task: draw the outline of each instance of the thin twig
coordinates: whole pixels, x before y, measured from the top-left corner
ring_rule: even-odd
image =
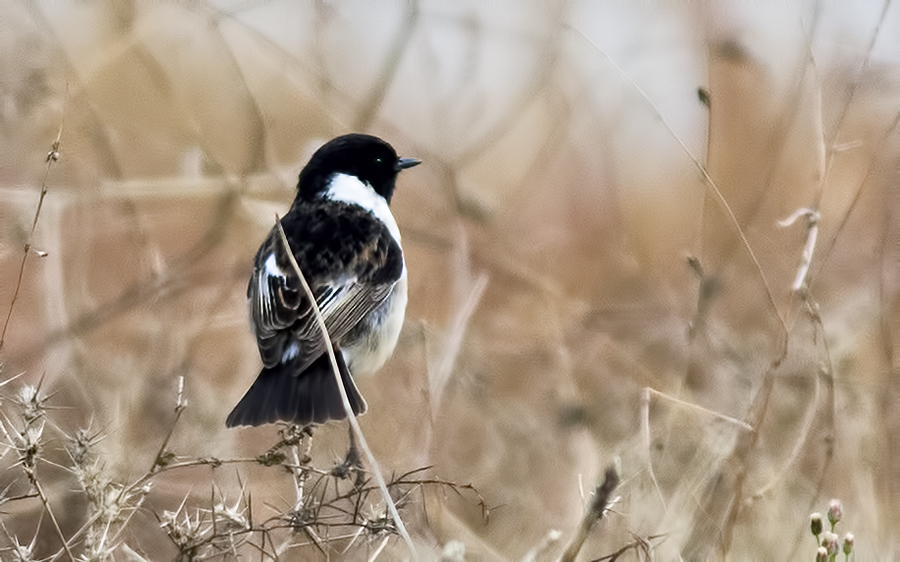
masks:
[[[688,157],[702,176],[704,185],[718,203],[739,237],[743,246],[754,264],[755,270],[765,290],[768,305],[772,313],[778,321],[781,332],[781,348],[775,361],[776,365],[786,356],[788,329],[785,321],[778,309],[773,292],[761,264],[733,210],[703,164],[693,155],[681,139],[675,132],[649,97],[612,59],[578,28],[572,27],[580,36],[598,51],[609,63],[613,68],[638,94],[646,102],[656,118],[661,122],[682,150]]]
[[[489,275],[481,273],[472,281],[467,270],[461,269],[466,272],[465,278],[459,285],[459,294],[456,300],[457,308],[451,321],[447,336],[440,354],[432,363],[430,360],[427,371],[429,383],[432,419],[437,416],[443,394],[451,375],[463,343],[470,320],[478,306],[489,282]],[[468,253],[463,249],[464,268],[468,266]]]
[[[865,173],[857,186],[851,202],[824,248],[820,253],[820,258],[815,273],[810,275],[808,284],[812,286],[815,280],[827,264],[838,239],[843,232],[851,216],[862,198],[866,184],[876,168],[875,163],[878,155],[873,155],[869,162]],[[884,146],[900,124],[900,112],[898,112],[891,123],[871,146],[878,147]]]
[[[167,456],[167,447],[183,412],[187,406],[187,402],[184,398],[184,376],[180,375],[178,379],[178,386],[176,398],[175,413],[175,417],[154,458],[153,463],[147,472],[130,485],[122,487],[117,497],[117,501],[123,498],[148,482],[157,474],[166,470],[167,466],[174,455]],[[214,459],[210,460],[202,459],[204,460],[189,464],[209,464],[216,466],[224,462]]]
[[[854,78],[849,86],[847,97],[842,106],[841,112],[839,116],[828,144],[830,151],[828,159],[829,160],[825,176],[822,177],[820,185],[821,187],[818,194],[818,198],[820,201],[824,190],[824,180],[827,175],[833,161],[834,149],[834,144],[841,129],[864,73],[869,65],[874,47],[880,34],[882,27],[891,4],[891,0],[885,0],[877,22],[868,43],[862,64],[858,69]]]
[[[811,512],[824,487],[829,467],[834,457],[834,448],[836,428],[836,398],[834,380],[834,372],[830,349],[826,335],[818,304],[813,299],[810,293],[807,291],[801,294],[808,313],[822,343],[822,364],[818,375],[824,379],[826,391],[825,404],[825,419],[822,425],[825,435],[824,439],[825,447],[824,461],[806,512]],[[794,551],[799,546],[800,540],[795,541]]]
[[[390,536],[385,536],[383,540],[368,559],[367,562],[375,562],[382,552],[386,546]]]
[[[840,132],[863,76],[870,62],[872,53],[884,23],[892,0],[885,0],[875,27],[868,43],[862,62],[849,86],[847,98],[845,99],[831,135],[827,142],[827,153],[824,173],[820,175],[817,187],[816,200],[813,208],[818,209],[827,187],[827,183],[835,158],[835,154],[841,151],[843,147],[836,144]],[[816,271],[817,275],[823,268],[832,249],[857,203],[863,190],[863,186],[871,171],[871,164],[850,205],[824,252],[824,257],[818,260],[820,264]],[[884,135],[874,146],[878,147],[884,142],[895,128],[900,117],[899,112],[892,125],[886,130]],[[811,279],[807,279],[807,284],[811,283]]]
[[[32,225],[25,243],[14,292],[0,337],[0,351],[3,347],[7,331],[15,305],[17,301],[22,283],[26,261],[31,250],[34,235],[45,197],[48,191],[47,182],[51,168],[60,158],[60,146],[68,100],[68,85],[67,83],[60,123],[56,137],[46,157],[46,165],[40,191],[39,199],[33,220]]]
[[[652,541],[665,537],[667,535],[661,534],[644,537],[636,536],[635,540],[623,546],[613,553],[592,560],[591,562],[615,562],[625,553],[632,549],[642,553],[645,560],[652,560],[650,553],[653,547]]]
[[[643,441],[643,448],[646,458],[645,460],[649,474],[655,490],[663,507],[664,512],[667,508],[666,502],[660,486],[656,477],[652,462],[650,429],[649,418],[649,412],[651,387],[644,387],[641,397],[641,430]]]
[[[37,492],[44,507],[50,518],[56,532],[62,543],[65,552],[71,562],[75,562],[76,558],[71,550],[58,522],[50,506],[49,501],[33,470],[27,470],[29,480]]]
[[[651,393],[674,402],[680,405],[688,407],[710,415],[738,426],[748,431],[753,431],[753,426],[741,420],[703,407],[689,402],[684,401],[659,391],[651,387],[646,387],[646,390]]]
[[[752,430],[741,434],[730,455],[725,461],[725,467],[734,474],[734,481],[731,487],[732,492],[728,502],[721,531],[722,537],[719,544],[720,550],[719,554],[721,559],[726,559],[730,548],[734,529],[740,509],[743,504],[740,500],[749,470],[750,457],[756,446],[760,435],[760,431]],[[747,418],[753,422],[757,427],[761,425],[769,404],[775,380],[775,370],[780,361],[774,361],[763,375],[761,387],[753,398]]]
[[[157,453],[154,459],[153,464],[149,472],[152,473],[156,472],[158,468],[166,463],[165,459],[166,449],[171,438],[174,433],[175,428],[187,404],[183,396],[184,388],[184,375],[178,376],[178,386],[176,398],[176,404],[174,409],[175,413],[175,417],[169,428],[168,432],[163,440]]]
[[[745,505],[758,499],[773,489],[776,484],[783,478],[789,468],[799,457],[807,441],[815,419],[819,403],[820,391],[820,377],[824,377],[828,383],[828,401],[831,421],[834,419],[834,389],[830,353],[822,320],[818,310],[818,306],[813,299],[808,286],[810,266],[818,232],[819,211],[811,209],[800,209],[778,224],[783,227],[788,226],[801,217],[805,217],[808,231],[807,239],[792,289],[797,294],[801,297],[806,306],[806,310],[823,345],[824,352],[823,367],[815,377],[814,397],[806,415],[799,435],[789,456],[775,477],[744,501]],[[833,427],[828,427],[832,434],[833,440]],[[830,460],[826,458],[826,467]]]
[[[746,499],[743,503],[748,504],[761,498],[775,487],[784,477],[787,473],[788,469],[797,461],[805,446],[817,415],[821,391],[821,384],[820,379],[823,373],[819,372],[815,377],[814,394],[804,419],[800,433],[796,440],[793,448],[787,459],[773,478]]]
[[[618,485],[620,477],[614,465],[610,465],[606,470],[603,482],[596,488],[590,503],[577,532],[560,558],[560,562],[570,562],[574,561],[593,526],[601,519],[607,510],[612,499],[611,494]]]
[[[359,445],[365,454],[379,488],[398,532],[406,543],[412,556],[416,557],[416,548],[402,521],[381,473],[380,468],[367,442],[354,413],[342,381],[334,349],[325,322],[312,291],[295,258],[282,226],[280,218],[276,215],[276,225],[280,238],[290,262],[303,287],[304,291],[313,311],[320,331],[323,337],[341,398],[350,424],[359,441]]]

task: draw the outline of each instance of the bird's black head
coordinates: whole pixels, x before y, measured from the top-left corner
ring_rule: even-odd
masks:
[[[417,165],[421,161],[411,158],[399,158],[392,146],[378,137],[362,134],[350,134],[337,137],[324,145],[316,151],[300,174],[298,185],[298,197],[307,201],[323,195],[327,191],[330,178],[337,173],[352,175],[367,183],[389,203],[395,188],[396,177],[401,170]]]

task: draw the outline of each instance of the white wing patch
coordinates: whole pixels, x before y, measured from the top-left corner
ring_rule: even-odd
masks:
[[[337,173],[332,176],[327,195],[331,199],[358,205],[370,211],[373,215],[384,223],[396,241],[400,242],[400,231],[385,199],[374,190],[368,183],[360,181],[357,177],[347,174]]]
[[[264,264],[264,268],[266,275],[280,278],[285,279],[284,272],[278,267],[275,255],[271,253],[266,260]]]
[[[291,341],[288,347],[284,351],[281,360],[282,363],[287,363],[292,360],[298,355],[299,351],[299,345],[297,341]]]

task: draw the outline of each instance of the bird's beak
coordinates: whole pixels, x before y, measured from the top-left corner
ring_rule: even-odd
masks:
[[[410,168],[415,166],[421,164],[421,160],[414,158],[399,158],[396,165],[396,169],[398,172],[404,169]]]

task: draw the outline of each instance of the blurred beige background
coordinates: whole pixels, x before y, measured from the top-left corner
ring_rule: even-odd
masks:
[[[426,164],[402,175],[392,207],[403,234],[412,287],[406,325],[395,355],[380,373],[359,383],[371,409],[360,423],[386,473],[432,466],[429,475],[476,487],[492,510],[487,521],[471,496],[435,492],[426,511],[410,509],[407,524],[422,549],[437,558],[450,540],[465,544],[466,559],[554,559],[579,523],[589,494],[605,466],[618,459],[622,471],[621,500],[581,551],[585,561],[608,555],[641,536],[655,559],[813,560],[807,516],[840,497],[860,560],[893,559],[900,550],[900,300],[900,211],[897,116],[900,111],[900,6],[878,3],[386,2],[25,2],[1,0],[0,33],[0,312],[6,320],[46,166],[45,157],[62,124],[60,160],[51,167],[33,245],[48,256],[29,255],[0,358],[3,379],[25,373],[2,391],[43,378],[61,433],[89,426],[105,435],[98,448],[108,469],[126,482],[148,469],[172,422],[177,377],[185,376],[188,405],[169,446],[178,456],[231,458],[258,455],[278,439],[272,427],[226,431],[223,419],[258,373],[259,361],[246,321],[245,288],[255,247],[292,199],[296,176],[315,147],[348,130],[375,133]],[[213,484],[235,499],[244,485],[260,498],[292,498],[292,483],[258,467],[194,468],[163,475],[121,539],[114,559],[173,559],[175,551],[152,514],[207,502]],[[66,471],[46,469],[65,534],[84,524],[85,510]],[[42,505],[22,500],[0,505],[6,535],[29,541],[40,524]],[[820,212],[806,300],[791,290],[809,233],[805,219],[778,225],[801,207]],[[325,466],[344,457],[347,429],[336,424],[317,431],[312,457]],[[10,449],[0,459],[0,489],[26,490]],[[39,530],[44,556],[60,547],[46,519]],[[385,558],[407,556],[403,543],[393,539]],[[563,536],[536,553],[553,529]],[[623,559],[646,559],[634,548]]]

